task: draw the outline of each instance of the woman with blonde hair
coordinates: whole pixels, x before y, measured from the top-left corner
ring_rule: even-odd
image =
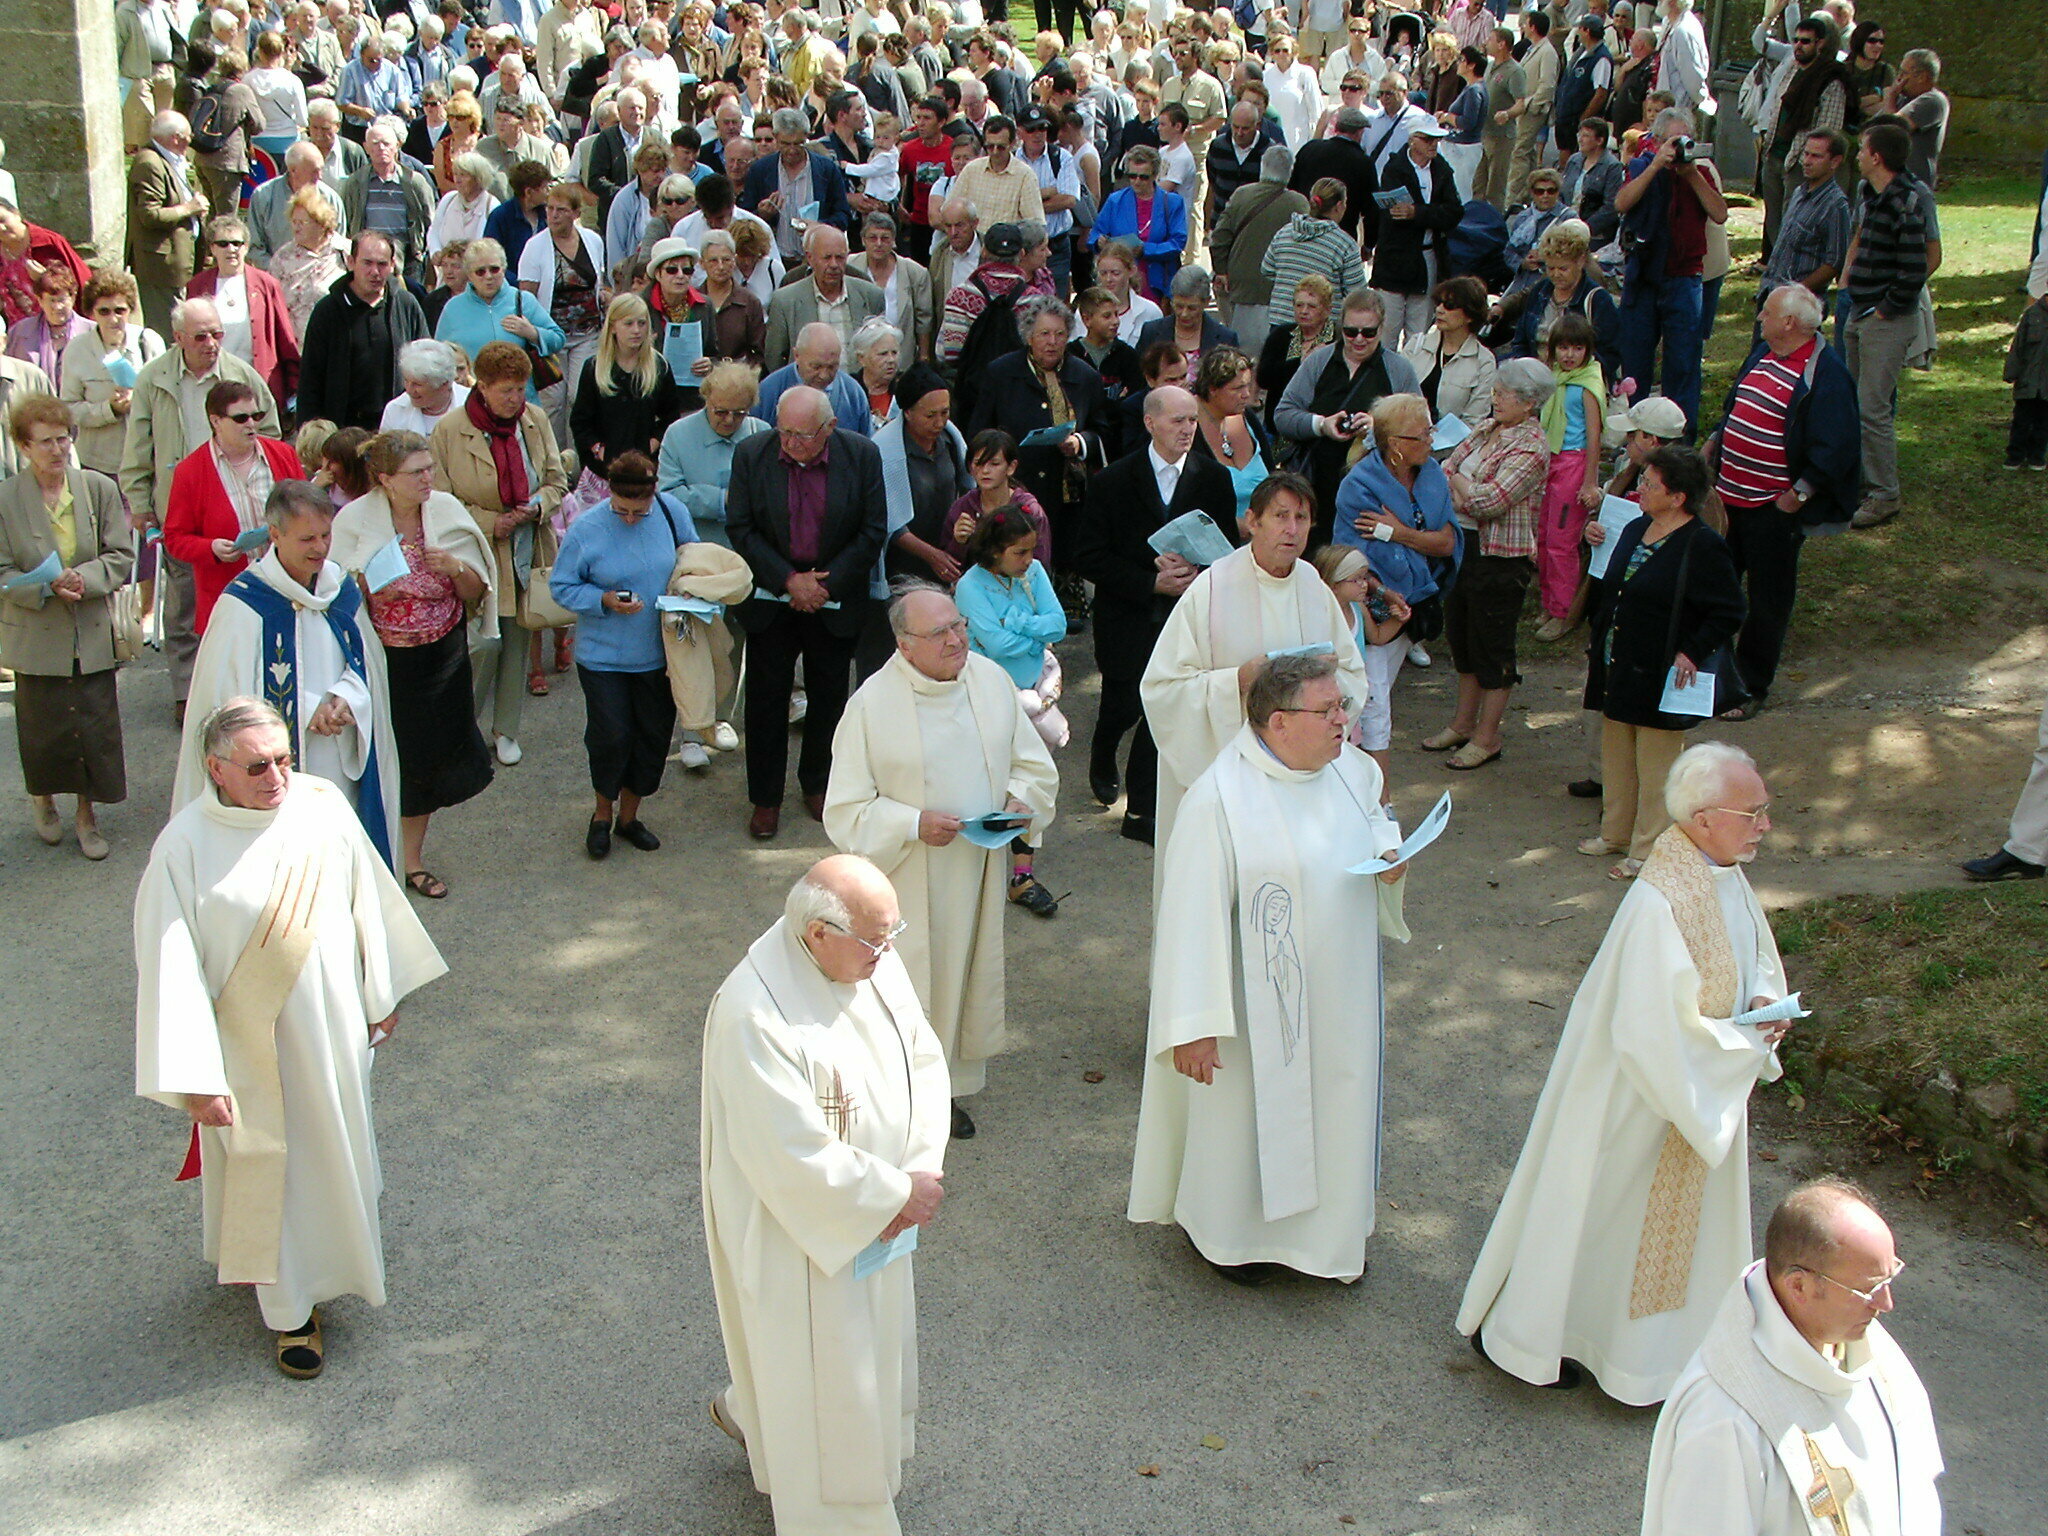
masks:
[[[668,366],[651,337],[651,316],[645,299],[627,292],[613,298],[607,308],[595,354],[584,366],[571,412],[572,439],[583,470],[577,489],[579,499],[588,496],[590,505],[606,494],[602,466],[629,450],[657,456],[664,431],[682,414],[683,401]]]
[[[434,150],[433,173],[437,188],[443,195],[457,191],[456,162],[463,155],[475,152],[482,139],[484,119],[478,99],[470,91],[458,91],[451,97],[446,110],[447,128]],[[504,189],[495,174],[491,178],[493,195],[501,195]]]
[[[348,244],[337,234],[338,214],[328,196],[317,185],[303,188],[290,198],[288,216],[293,236],[271,259],[270,274],[279,282],[296,334],[303,337],[313,309],[347,271]]]

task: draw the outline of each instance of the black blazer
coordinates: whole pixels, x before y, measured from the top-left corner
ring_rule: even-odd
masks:
[[[1020,348],[999,358],[985,370],[966,434],[969,439],[982,430],[998,427],[1020,442],[1028,433],[1053,424],[1048,397],[1029,364],[1028,354]],[[1108,461],[1107,445],[1116,440],[1117,427],[1100,375],[1085,362],[1068,354],[1062,360],[1059,379],[1085,443],[1082,466],[1095,469]],[[1071,501],[1063,488],[1064,471],[1071,461],[1061,448],[1020,448],[1018,478],[1051,514]],[[1055,556],[1064,567],[1065,555],[1056,548]]]
[[[1126,446],[1138,440],[1129,435],[1125,422],[1127,402],[1134,396],[1143,396],[1147,390],[1136,352],[1130,345],[1115,339],[1097,372],[1104,387],[1106,405],[1112,424],[1112,437],[1104,444],[1107,458],[1120,457]],[[1077,339],[1069,344],[1068,355],[1090,367],[1096,367]]]
[[[626,148],[622,130],[614,124],[600,132],[589,156],[588,169],[591,185],[599,200],[598,227],[601,234],[605,226],[613,199],[622,188],[636,179]],[[658,142],[643,137],[643,142]]]
[[[1418,208],[1413,219],[1394,219],[1375,205],[1368,226],[1368,246],[1373,247],[1373,285],[1385,291],[1411,295],[1430,291],[1425,249],[1435,252],[1439,274],[1449,270],[1449,237],[1461,221],[1464,211],[1450,166],[1439,155],[1428,168],[1430,184],[1425,188],[1421,170],[1404,149],[1390,159],[1380,180],[1381,192],[1401,186],[1411,194]]]
[[[1620,723],[1649,728],[1682,730],[1705,722],[1695,717],[1666,715],[1659,709],[1669,668],[1680,652],[1702,668],[1718,665],[1732,671],[1733,659],[1715,654],[1729,643],[1746,616],[1746,601],[1732,555],[1723,537],[1695,518],[1667,535],[1628,581],[1621,580],[1649,522],[1643,517],[1624,529],[1595,594],[1584,705]],[[1717,677],[1717,709],[1745,695],[1739,677]],[[1611,664],[1607,658],[1609,633],[1613,638]]]
[[[829,444],[827,512],[820,539],[820,560],[830,598],[841,606],[821,612],[825,629],[846,639],[858,634],[871,575],[887,534],[887,507],[880,453],[868,439],[835,427]],[[790,555],[786,468],[780,458],[780,435],[771,431],[754,435],[736,449],[727,496],[726,526],[732,548],[749,562],[757,588],[780,595],[795,568]],[[739,622],[748,633],[761,631],[790,611],[787,604],[751,596],[738,609]]]
[[[1095,637],[1097,662],[1105,678],[1133,681],[1141,676],[1175,600],[1153,591],[1157,568],[1148,537],[1172,518],[1197,509],[1205,511],[1232,542],[1237,542],[1236,496],[1229,472],[1215,460],[1189,452],[1170,507],[1162,506],[1146,440],[1138,450],[1116,461],[1090,480],[1085,505],[1073,537],[1073,567],[1095,585]]]
[[[1206,313],[1203,318],[1200,349],[1204,355],[1218,346],[1238,347],[1241,343],[1235,330],[1224,325],[1213,316]],[[1135,351],[1142,357],[1146,349],[1156,343],[1173,343],[1175,338],[1175,320],[1170,312],[1160,318],[1146,323],[1141,329]]]
[[[1296,158],[1289,188],[1307,197],[1316,180],[1331,176],[1344,183],[1347,191],[1346,211],[1340,227],[1356,236],[1361,220],[1372,207],[1372,197],[1377,181],[1372,161],[1358,141],[1339,138],[1323,138],[1306,143]]]

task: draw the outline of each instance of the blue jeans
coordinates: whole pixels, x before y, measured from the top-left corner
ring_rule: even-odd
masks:
[[[1702,344],[1711,337],[1714,331],[1719,299],[1725,279],[1725,275],[1702,283],[1700,332]]]
[[[1684,410],[1689,434],[1696,426],[1701,382],[1701,278],[1695,277],[1667,277],[1656,283],[1642,283],[1624,292],[1620,311],[1622,368],[1624,375],[1637,381],[1637,399],[1660,393]],[[1659,343],[1663,350],[1662,375],[1656,373]]]

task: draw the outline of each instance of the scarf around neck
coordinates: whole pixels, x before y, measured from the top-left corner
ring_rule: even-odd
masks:
[[[525,505],[529,498],[530,486],[518,436],[524,412],[508,420],[496,416],[489,408],[480,389],[473,389],[467,398],[464,407],[470,421],[485,433],[496,472],[501,504],[508,510]]]
[[[1568,422],[1568,387],[1575,385],[1584,388],[1597,400],[1604,397],[1604,376],[1597,358],[1589,356],[1578,368],[1556,374],[1556,386],[1544,402],[1540,414],[1540,421],[1552,453],[1563,450]],[[1599,444],[1589,444],[1596,452]]]

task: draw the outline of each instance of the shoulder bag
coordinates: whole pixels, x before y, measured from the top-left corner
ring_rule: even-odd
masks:
[[[535,344],[522,342],[522,348],[528,355],[532,369],[532,383],[536,391],[564,383],[565,373],[558,356],[543,355]],[[515,314],[523,318],[524,291],[515,285]]]

